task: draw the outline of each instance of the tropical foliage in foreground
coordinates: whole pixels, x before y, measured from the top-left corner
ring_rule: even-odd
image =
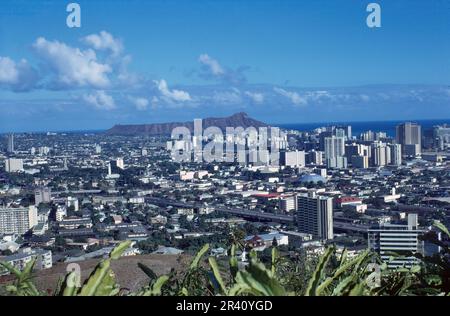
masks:
[[[296,260],[279,256],[276,247],[272,247],[270,264],[264,264],[254,251],[250,252],[248,265],[240,268],[236,253],[239,243],[234,243],[229,249],[229,262],[218,261],[215,257],[205,258],[209,250],[209,244],[204,245],[186,270],[179,272],[172,271],[169,275],[158,276],[149,268],[141,263],[139,266],[149,279],[148,285],[135,292],[126,291],[117,284],[114,272],[111,268],[111,260],[117,260],[130,245],[129,241],[120,244],[113,250],[108,258],[101,261],[86,280],[80,285],[78,273],[70,272],[58,285],[54,296],[157,296],[161,295],[182,296],[214,295],[235,296],[292,296],[296,295],[315,296],[354,296],[369,295],[373,296],[392,295],[450,295],[450,280],[449,247],[433,235],[423,237],[441,247],[442,253],[430,258],[422,258],[422,263],[409,269],[405,268],[390,270],[378,260],[378,256],[367,250],[355,257],[349,257],[347,250],[337,253],[336,248],[330,245],[313,265],[308,259]],[[47,295],[38,291],[32,280],[32,273],[35,262],[31,261],[22,272],[5,263],[0,264],[16,277],[13,284],[6,286],[5,290],[11,295],[28,296]],[[434,224],[450,237],[447,228],[440,223]]]

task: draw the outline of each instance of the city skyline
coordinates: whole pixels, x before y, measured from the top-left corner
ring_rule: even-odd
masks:
[[[136,1],[123,5],[118,2],[80,1],[82,27],[71,29],[66,26],[66,3],[54,1],[28,3],[24,1],[5,1],[0,26],[0,68],[2,72],[0,79],[0,132],[63,130],[103,130],[117,124],[135,124],[190,120],[197,117],[224,116],[243,111],[254,117],[272,124],[432,119],[450,117],[450,86],[448,29],[449,5],[442,2],[430,7],[423,1],[398,1],[394,4],[387,1],[378,1],[382,9],[382,27],[373,29],[366,27],[367,2],[349,1],[344,4],[325,1],[314,2],[272,1],[249,2],[203,1],[188,4],[177,1]],[[97,19],[102,10],[109,13]]]

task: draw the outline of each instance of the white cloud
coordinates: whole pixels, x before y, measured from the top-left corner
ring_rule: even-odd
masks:
[[[108,50],[112,52],[113,56],[117,56],[121,54],[123,50],[123,44],[119,39],[115,38],[109,33],[105,31],[102,31],[98,34],[92,34],[85,37],[82,40],[84,43],[97,50]]]
[[[225,71],[219,63],[218,61],[212,58],[207,54],[201,54],[199,57],[199,61],[200,63],[208,68],[212,75],[217,76],[221,76],[225,74]]]
[[[264,95],[263,93],[255,92],[246,91],[245,94],[246,95],[254,102],[259,104],[264,102]]]
[[[361,100],[365,102],[369,102],[370,101],[370,97],[369,96],[365,94],[361,94],[360,96]]]
[[[281,88],[274,87],[274,91],[279,94],[287,98],[295,105],[307,105],[307,100],[299,95],[297,92],[293,92],[285,90]]]
[[[232,91],[215,91],[213,95],[213,99],[216,103],[226,105],[231,105],[238,104],[242,103],[242,98],[240,92],[236,89],[232,89]]]
[[[141,97],[135,97],[129,96],[128,99],[135,105],[136,109],[142,111],[147,109],[149,104],[149,100],[145,98]]]
[[[87,103],[99,109],[110,110],[115,109],[116,107],[115,102],[113,97],[109,95],[104,91],[102,90],[98,90],[91,94],[86,94],[82,96],[82,99]]]
[[[157,88],[162,95],[167,99],[165,100],[181,102],[190,101],[191,101],[191,97],[189,93],[185,91],[179,90],[170,90],[167,83],[164,79],[160,79],[162,80],[155,80],[154,82],[157,86]]]
[[[0,57],[0,83],[12,84],[16,83],[19,77],[19,74],[16,63],[11,59],[7,57]]]
[[[38,55],[46,64],[56,77],[53,84],[58,88],[92,87],[99,88],[103,88],[110,85],[110,81],[107,74],[113,71],[110,65],[98,62],[95,52],[91,49],[81,51],[80,49],[71,47],[63,43],[56,41],[49,41],[41,37],[36,40],[33,47]]]
[[[18,63],[8,57],[0,57],[0,85],[5,85],[9,87],[15,91],[26,91],[32,89],[35,85],[38,79],[37,73],[29,64],[24,58]]]

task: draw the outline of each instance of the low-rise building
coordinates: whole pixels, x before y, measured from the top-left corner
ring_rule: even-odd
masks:
[[[8,263],[14,267],[19,270],[23,270],[29,262],[36,259],[35,268],[40,270],[44,269],[48,269],[52,267],[52,252],[49,250],[25,248],[20,249],[18,253],[10,256],[4,257],[0,257],[0,261]],[[5,275],[10,273],[4,269],[0,268],[0,275]]]

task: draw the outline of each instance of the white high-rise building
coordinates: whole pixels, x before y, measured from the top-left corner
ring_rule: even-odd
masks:
[[[391,164],[393,165],[400,166],[402,163],[402,149],[400,144],[389,144],[390,151],[391,157]]]
[[[284,151],[280,153],[280,159],[281,165],[285,166],[294,167],[304,167],[305,165],[305,153],[304,151],[300,151],[296,150],[298,151]]]
[[[51,202],[51,189],[47,187],[38,187],[40,188],[35,189],[34,193],[35,201],[35,205],[37,206],[41,203],[47,203]]]
[[[325,140],[325,159],[329,159],[332,158],[341,157],[345,155],[345,138],[343,137],[339,137],[334,136],[330,137],[325,137],[324,142]]]
[[[24,171],[23,165],[23,161],[22,159],[10,158],[5,160],[5,171],[11,173]]]
[[[333,136],[331,137],[325,137],[324,141],[325,145],[325,156],[327,167],[332,168],[347,168],[347,159],[345,156],[345,137],[339,137]]]
[[[0,208],[0,234],[10,234],[12,233],[21,234],[21,235],[25,233],[36,225],[38,224],[38,212],[36,207],[32,206],[26,208]]]
[[[390,148],[384,143],[380,142],[376,142],[372,144],[372,157],[373,165],[376,166],[385,166],[389,164],[390,164],[391,159]]]
[[[298,208],[296,218],[298,226],[300,232],[311,234],[316,238],[324,240],[333,239],[333,205],[331,197],[321,196],[314,191],[308,192],[310,193],[298,195]]]

